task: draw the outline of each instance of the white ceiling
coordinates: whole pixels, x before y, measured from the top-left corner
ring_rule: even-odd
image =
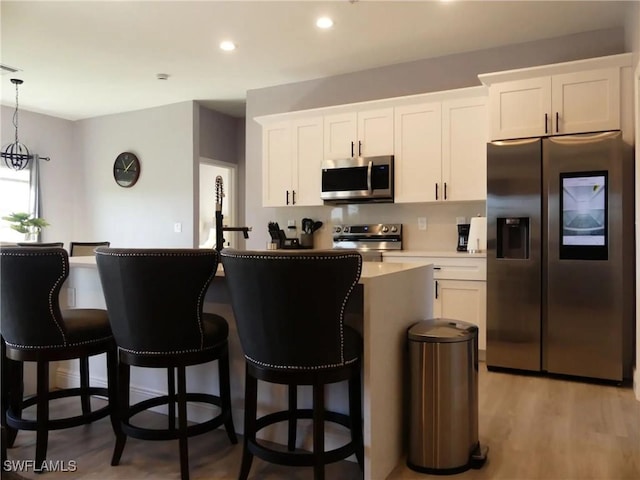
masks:
[[[101,1],[0,1],[1,26],[1,63],[21,70],[1,77],[1,103],[15,106],[15,88],[8,79],[21,78],[25,82],[20,88],[20,108],[73,120],[197,99],[216,110],[243,117],[246,90],[352,72],[391,64],[598,29],[623,26],[631,2],[589,1],[507,1],[324,1],[223,1]],[[314,26],[319,15],[331,15],[336,25],[324,32]],[[232,39],[239,47],[230,54],[217,48],[222,39]],[[157,73],[170,74],[167,81],[156,80]]]

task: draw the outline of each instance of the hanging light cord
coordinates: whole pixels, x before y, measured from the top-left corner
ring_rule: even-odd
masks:
[[[19,83],[15,82],[16,91],[15,110],[13,116],[13,124],[15,128],[15,142],[17,145],[18,141],[18,97],[19,99],[18,92],[18,87]]]

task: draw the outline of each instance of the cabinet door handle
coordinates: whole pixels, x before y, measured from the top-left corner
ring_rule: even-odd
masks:
[[[289,192],[287,189],[286,194],[286,205],[289,205]]]
[[[351,145],[351,156],[353,159],[354,155],[354,143],[352,140]]]
[[[447,184],[448,183],[444,182],[444,200],[448,199],[447,198]]]
[[[560,132],[559,131],[559,112],[556,112],[555,118],[556,128],[556,133]]]
[[[361,151],[362,143],[361,141],[358,141],[358,156],[361,156],[362,155]]]
[[[439,296],[438,291],[438,281],[435,281],[435,297],[437,300]]]
[[[545,129],[545,134],[549,133],[548,132],[548,115],[546,112],[544,117]]]
[[[292,205],[295,205],[296,203],[295,198],[295,194],[296,194],[295,190],[292,190]]]
[[[435,186],[435,199],[438,200],[438,183],[436,183]]]

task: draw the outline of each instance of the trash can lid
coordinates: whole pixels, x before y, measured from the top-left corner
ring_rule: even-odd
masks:
[[[447,343],[469,341],[478,336],[478,327],[474,324],[462,321],[450,319],[430,319],[428,320],[420,321],[409,328],[408,335],[409,340],[433,343]]]

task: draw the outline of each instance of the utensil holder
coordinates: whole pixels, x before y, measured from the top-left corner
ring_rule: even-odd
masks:
[[[300,244],[302,248],[312,248],[314,247],[314,243],[313,234],[303,233],[302,233],[300,237]]]

